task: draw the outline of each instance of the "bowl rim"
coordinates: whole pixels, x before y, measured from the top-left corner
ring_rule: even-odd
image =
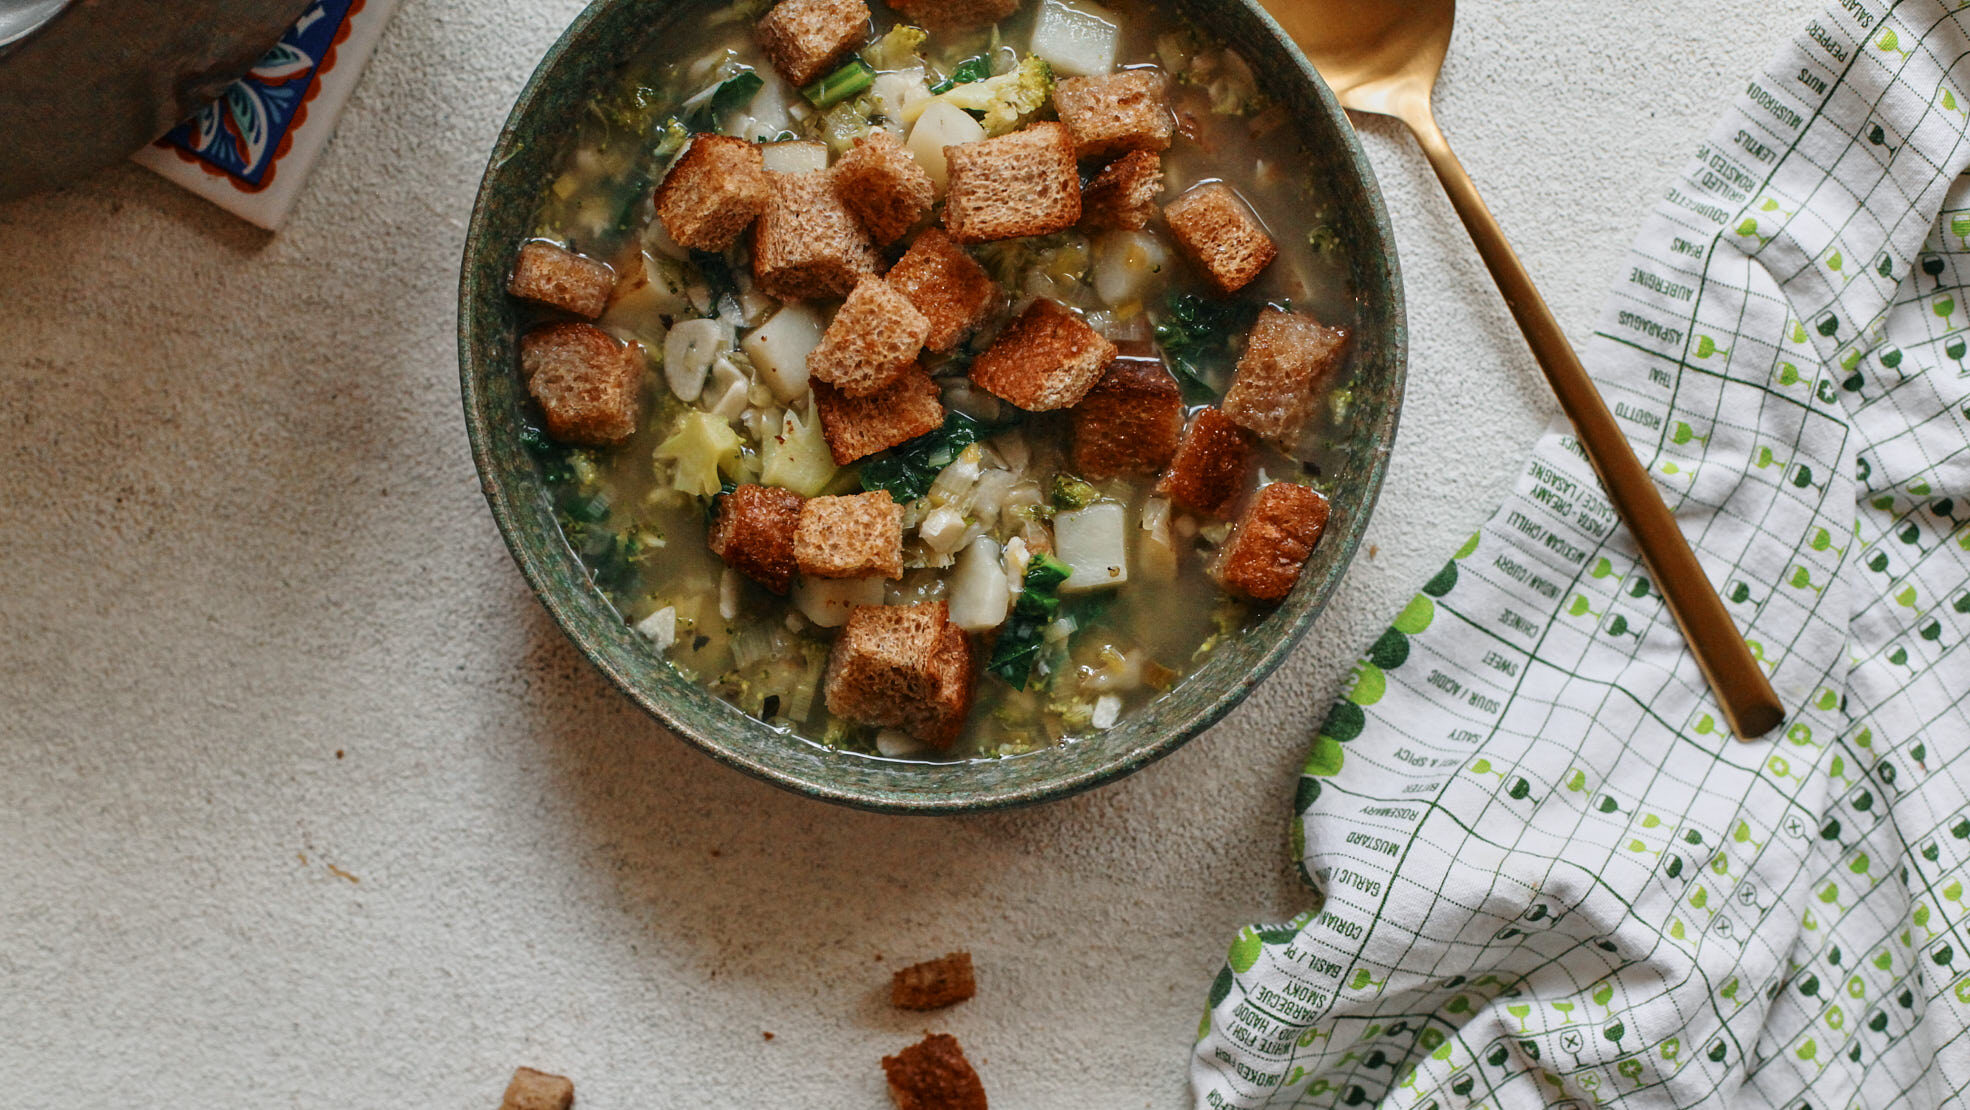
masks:
[[[1258,661],[1185,722],[1128,750],[1043,782],[962,795],[899,797],[865,792],[819,776],[802,776],[758,761],[698,729],[577,634],[569,599],[549,579],[546,566],[519,544],[518,491],[496,481],[492,445],[497,434],[473,377],[473,350],[478,334],[471,305],[485,293],[472,262],[488,232],[496,172],[515,150],[518,129],[572,45],[594,21],[623,0],[591,0],[557,37],[518,93],[490,153],[474,199],[462,251],[458,312],[459,374],[467,434],[480,485],[502,540],[533,594],[577,651],[624,695],[673,734],[717,762],[804,797],[867,811],[904,815],[940,816],[1006,810],[1067,798],[1124,777],[1164,757],[1216,725],[1282,664],[1331,600],[1333,591],[1309,604],[1263,649]],[[1349,116],[1301,50],[1257,0],[1219,0],[1244,8],[1285,52],[1331,121],[1368,205],[1368,221],[1381,245],[1388,281],[1387,359],[1391,376],[1391,402],[1384,407],[1352,525],[1332,539],[1341,543],[1334,588],[1345,580],[1380,495],[1398,427],[1407,374],[1408,342],[1406,306],[1395,238],[1379,184]]]

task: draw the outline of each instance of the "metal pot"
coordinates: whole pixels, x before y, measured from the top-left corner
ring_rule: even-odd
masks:
[[[0,201],[61,185],[131,154],[212,99],[248,69],[310,5],[307,0],[0,0],[0,157]]]

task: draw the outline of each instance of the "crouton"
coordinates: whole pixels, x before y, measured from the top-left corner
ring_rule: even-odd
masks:
[[[1200,411],[1186,430],[1169,465],[1156,490],[1180,506],[1205,516],[1227,518],[1243,492],[1250,468],[1251,435],[1215,407]]]
[[[1083,159],[1109,157],[1129,151],[1162,151],[1170,147],[1175,123],[1166,99],[1166,83],[1162,72],[1152,69],[1131,69],[1098,76],[1070,77],[1057,82],[1052,96],[1062,124],[1066,126],[1075,141],[1077,156]]]
[[[1213,182],[1193,188],[1163,208],[1164,216],[1180,247],[1218,291],[1228,295],[1250,283],[1277,255],[1276,247],[1251,210],[1231,187],[1221,182]]]
[[[1068,229],[1078,221],[1081,211],[1080,182],[1071,134],[1060,123],[1043,122],[1009,134],[945,148],[950,178],[943,220],[952,235],[961,242],[974,243],[1047,234]]]
[[[709,549],[730,566],[775,593],[785,595],[790,589],[796,565],[794,537],[805,498],[791,490],[747,484],[717,498],[707,540]]]
[[[948,351],[957,345],[980,323],[998,297],[999,288],[986,271],[941,228],[931,227],[922,232],[886,276],[886,280],[928,318],[930,326],[925,346],[934,351]]]
[[[542,1072],[526,1067],[519,1067],[515,1071],[503,1097],[500,1110],[570,1110],[574,1097],[573,1083],[565,1077]]]
[[[869,32],[871,13],[864,0],[781,0],[754,24],[755,38],[781,75],[795,86],[805,86],[822,76],[863,43]]]
[[[813,381],[812,389],[825,440],[837,465],[844,466],[877,452],[895,446],[943,426],[945,414],[937,384],[919,367],[911,367],[886,389],[862,398],[849,398],[825,382]]]
[[[527,390],[542,410],[548,434],[558,441],[589,446],[602,446],[623,440],[635,431],[639,412],[643,361],[635,347],[627,346],[590,324],[564,323],[536,327],[521,339],[521,366]]]
[[[857,606],[851,613],[830,652],[824,686],[825,701],[830,712],[847,720],[883,727],[903,725],[909,707],[925,705],[935,694],[938,655],[946,643],[945,630],[948,626],[948,604],[941,600],[904,606]]]
[[[920,1042],[881,1060],[891,1096],[898,1110],[987,1110],[988,1102],[983,1086],[956,1039],[948,1034],[931,1034]]]
[[[913,1010],[941,1009],[975,996],[976,988],[971,955],[961,950],[898,970],[892,977],[891,992],[892,1004],[897,1008]]]
[[[1019,0],[892,0],[890,6],[930,31],[968,30],[986,27],[1008,17],[1018,9]]]
[[[1082,399],[1100,378],[1103,370],[1116,356],[1116,347],[1073,312],[1048,298],[1040,298],[1001,332],[988,349],[976,358],[969,373],[974,384],[1029,412],[1047,411],[1069,407]]]
[[[1310,316],[1268,307],[1261,313],[1250,333],[1247,349],[1237,365],[1233,382],[1220,405],[1225,413],[1242,426],[1289,451],[1297,444],[1312,407],[1316,385],[1341,363],[1349,335],[1346,329],[1326,327]]]
[[[520,247],[508,288],[510,295],[561,309],[592,321],[606,309],[614,284],[614,274],[607,265],[544,240],[529,240]]]
[[[755,226],[752,264],[755,281],[761,290],[784,301],[847,296],[861,276],[879,273],[880,254],[854,218],[835,196],[827,170],[798,174],[767,174],[771,195]]]
[[[1280,601],[1291,591],[1323,532],[1330,511],[1327,499],[1315,490],[1295,484],[1280,482],[1263,487],[1242,514],[1229,537],[1211,564],[1211,574],[1225,590],[1237,596],[1262,601]]]
[[[759,146],[739,138],[707,134],[696,136],[668,172],[655,195],[656,212],[665,230],[677,244],[696,251],[721,252],[760,215],[769,201],[770,189]]]
[[[897,242],[929,214],[936,197],[931,177],[891,131],[879,128],[856,140],[852,149],[835,164],[832,179],[836,194],[877,244],[888,245]]]
[[[1141,230],[1155,212],[1154,198],[1162,187],[1161,156],[1153,151],[1137,150],[1127,154],[1101,169],[1083,190],[1080,228],[1091,231],[1112,229]]]
[[[915,364],[929,331],[929,321],[909,300],[880,277],[864,276],[859,280],[807,358],[806,365],[811,377],[827,383],[849,398],[864,398],[888,387]]]
[[[855,495],[815,497],[802,504],[793,537],[793,554],[802,575],[830,578],[902,577],[901,534],[902,508],[885,489]]]
[[[901,726],[912,736],[938,749],[948,749],[961,733],[971,708],[975,673],[970,643],[962,628],[954,623],[945,623],[931,661],[929,690],[926,697],[905,707]]]
[[[1184,427],[1183,402],[1178,384],[1157,358],[1126,356],[1116,359],[1092,390],[1071,410],[1073,425],[1071,456],[1075,472],[1088,480],[1099,481],[1124,474],[1155,474],[1174,456]]]

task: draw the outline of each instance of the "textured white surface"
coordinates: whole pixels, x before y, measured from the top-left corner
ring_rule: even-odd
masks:
[[[1124,783],[1044,809],[948,822],[875,817],[807,802],[722,769],[661,732],[588,669],[524,589],[480,499],[458,416],[453,335],[455,271],[472,190],[511,95],[578,3],[423,0],[399,12],[285,233],[270,238],[129,165],[62,193],[0,206],[0,452],[0,1072],[0,1106],[492,1106],[517,1062],[571,1074],[584,1107],[882,1107],[878,1057],[933,1027],[961,1036],[999,1108],[1176,1107],[1202,996],[1237,923],[1301,907],[1281,836],[1303,739],[1345,677],[1351,659],[1498,499],[1551,406],[1502,306],[1419,155],[1389,124],[1363,126],[1400,238],[1414,346],[1402,431],[1365,553],[1303,648],[1220,728]],[[1583,337],[1643,212],[1740,82],[1809,7],[1730,0],[1467,4],[1438,99],[1440,119],[1569,331]],[[962,945],[978,956],[981,996],[944,1015],[897,1015],[881,999],[890,968]]]

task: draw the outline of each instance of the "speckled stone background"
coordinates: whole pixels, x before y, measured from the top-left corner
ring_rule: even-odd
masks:
[[[1386,123],[1363,125],[1400,239],[1411,307],[1412,361],[1403,428],[1366,551],[1309,639],[1271,681],[1213,732],[1124,783],[1035,811],[941,821],[863,815],[800,799],[725,770],[666,735],[607,686],[556,632],[511,565],[478,492],[459,417],[453,337],[456,266],[473,187],[510,98],[578,3],[417,0],[397,15],[287,231],[270,238],[130,166],[0,212],[0,940],[0,1107],[493,1107],[515,1063],[569,1073],[589,1110],[659,1106],[881,1108],[879,1057],[934,1027],[960,1035],[1001,1110],[1176,1107],[1202,995],[1236,924],[1304,907],[1283,847],[1284,820],[1304,737],[1389,616],[1497,500],[1552,405],[1497,296],[1413,144]],[[1438,100],[1440,119],[1572,335],[1584,336],[1641,214],[1729,95],[1811,6],[1743,0],[1467,3]],[[892,1013],[881,997],[890,968],[958,946],[977,954],[981,996],[938,1016]]]

